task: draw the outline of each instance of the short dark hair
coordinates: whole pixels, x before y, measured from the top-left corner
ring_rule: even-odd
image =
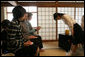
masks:
[[[28,13],[28,17],[31,17],[33,14],[32,13]]]
[[[14,19],[13,17],[13,19],[17,20],[21,17],[23,17],[26,12],[26,11],[23,7],[19,5],[20,6],[16,6],[12,11]]]
[[[3,20],[1,23],[2,28],[5,28],[10,26],[10,21],[8,20]]]
[[[54,19],[55,21],[58,16],[62,17],[64,14],[62,13],[54,13],[53,15],[54,17]]]

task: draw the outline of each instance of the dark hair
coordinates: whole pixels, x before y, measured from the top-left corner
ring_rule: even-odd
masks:
[[[13,18],[14,16],[13,20],[16,19],[14,20],[18,20],[21,16],[22,18],[26,12],[26,10],[21,6],[17,6],[12,10],[13,16]]]
[[[2,28],[5,28],[10,26],[10,21],[8,20],[3,20],[1,24]]]
[[[27,13],[29,18],[30,17],[34,14],[30,13]]]
[[[64,14],[62,13],[54,13],[53,15],[54,17],[54,19],[55,21],[58,16],[62,17]]]

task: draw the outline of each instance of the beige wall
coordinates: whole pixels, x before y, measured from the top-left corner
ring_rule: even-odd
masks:
[[[4,7],[1,7],[1,21],[5,20],[4,19]]]

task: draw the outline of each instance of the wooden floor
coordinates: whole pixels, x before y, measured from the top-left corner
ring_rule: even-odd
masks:
[[[46,49],[45,51],[40,53],[40,56],[66,56],[66,54],[64,50],[58,49]]]
[[[61,50],[58,46],[58,42],[44,42],[43,45],[44,45],[44,49],[45,51],[44,52],[40,52],[40,56],[66,56],[66,51],[62,49]],[[76,56],[84,56],[84,50],[80,48],[78,48],[76,53],[77,54],[73,56]],[[71,54],[68,56],[72,56]]]
[[[43,45],[44,45],[44,49],[45,51],[44,52],[40,52],[40,56],[65,56],[66,54],[66,52],[58,47],[58,42],[44,42]]]
[[[58,48],[58,41],[54,42],[43,42],[44,49],[49,49],[54,48]]]

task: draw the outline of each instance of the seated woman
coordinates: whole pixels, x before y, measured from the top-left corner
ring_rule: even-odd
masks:
[[[41,36],[40,36],[34,33],[37,32],[42,28],[39,26],[34,29],[33,28],[30,22],[28,22],[32,20],[32,13],[27,13],[28,15],[27,16],[27,20],[25,20],[25,22],[28,28],[28,32],[29,34],[37,37],[37,40],[35,40],[39,43],[36,44],[38,44],[41,51],[45,51],[43,49],[42,39]]]
[[[35,45],[39,47],[40,51],[44,51],[41,49],[43,48],[42,41],[41,37],[37,35],[34,35],[34,31],[35,32],[41,28],[39,27],[36,29],[32,29],[32,27],[30,23],[28,22],[27,21],[29,15],[29,18],[33,15],[32,14],[30,15],[27,14],[26,20],[24,20],[21,24],[23,32],[24,37],[25,39],[29,39],[33,42],[34,42]]]

